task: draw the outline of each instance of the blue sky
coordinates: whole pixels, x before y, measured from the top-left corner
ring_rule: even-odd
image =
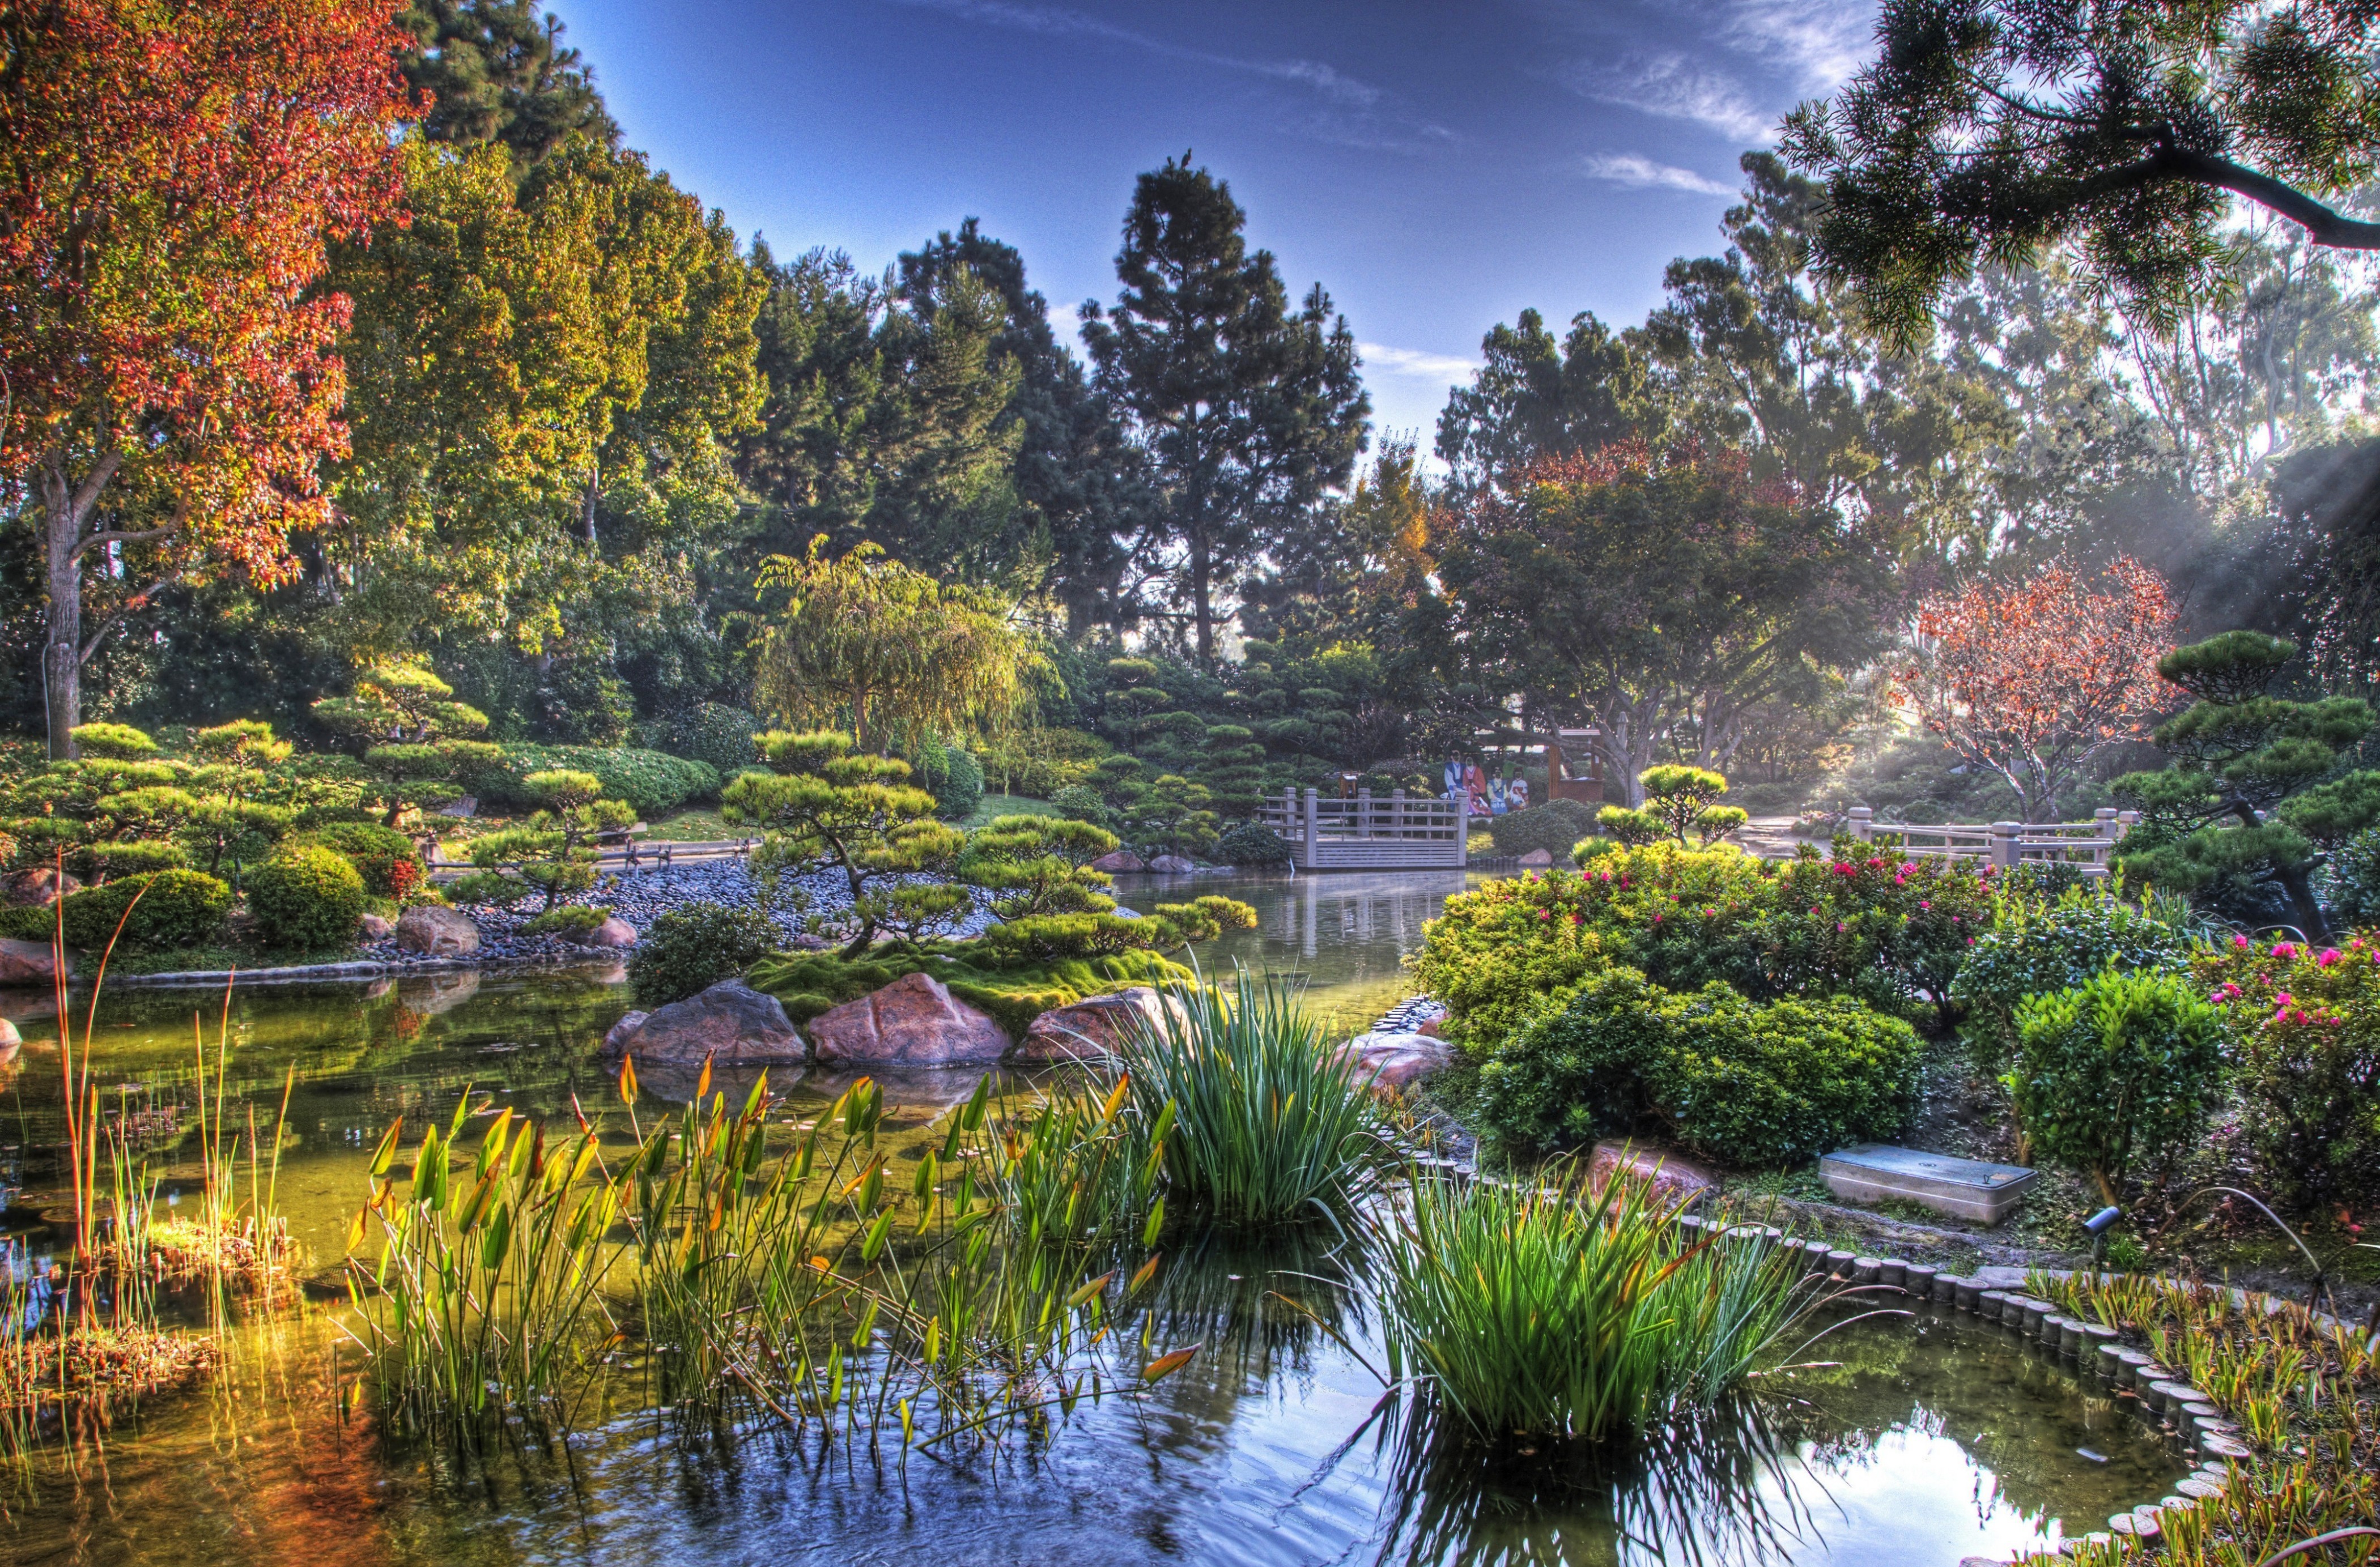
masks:
[[[1558,323],[1583,308],[1625,322],[1658,302],[1661,267],[1675,255],[1713,253],[1742,149],[1766,143],[1783,111],[1841,82],[1869,46],[1871,0],[1519,0],[1438,6],[1308,0],[1160,5],[1012,0],[553,0],[628,138],[678,181],[784,256],[822,244],[873,270],[970,214],[1018,249],[1070,335],[1075,305],[1114,295],[1112,260],[1135,176],[1188,150],[1227,181],[1248,214],[1251,241],[1274,251],[1293,294],[1320,280],[1364,344],[1378,426],[1430,435],[1438,411],[1490,326],[1534,304]]]

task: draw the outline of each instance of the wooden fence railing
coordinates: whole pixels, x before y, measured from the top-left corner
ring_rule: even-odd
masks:
[[[1877,824],[1869,807],[1854,807],[1848,813],[1848,828],[1852,837],[1865,841],[1883,832],[1900,837],[1903,855],[1912,858],[1972,859],[2010,869],[2021,864],[2070,864],[2087,877],[2105,877],[2115,851],[2138,819],[2138,813],[2102,808],[2089,822],[2031,824],[2004,821],[1983,824]]]
[[[1402,789],[1381,797],[1361,789],[1351,798],[1325,798],[1314,788],[1268,796],[1259,808],[1259,819],[1286,843],[1299,869],[1370,869],[1461,868],[1467,864],[1468,801],[1463,796],[1448,799],[1406,795]]]

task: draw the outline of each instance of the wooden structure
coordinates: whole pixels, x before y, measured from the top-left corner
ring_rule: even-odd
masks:
[[[1362,788],[1348,799],[1324,798],[1316,788],[1287,789],[1261,805],[1258,818],[1287,843],[1294,866],[1300,870],[1457,869],[1467,866],[1468,800],[1460,795],[1451,799],[1409,796],[1402,789],[1381,798]]]
[[[1851,836],[1869,840],[1879,831],[1900,837],[1902,856],[1912,858],[1971,859],[2010,869],[2022,864],[2065,864],[2073,866],[2086,878],[2107,877],[2115,850],[2138,819],[2138,812],[2100,808],[2091,822],[2029,824],[2003,821],[1985,824],[1886,825],[1879,829],[1869,807],[1853,807],[1848,813]]]
[[[1548,773],[1548,799],[1565,799],[1597,807],[1605,802],[1602,763],[1588,743],[1600,736],[1598,728],[1558,729],[1556,743],[1545,747]]]

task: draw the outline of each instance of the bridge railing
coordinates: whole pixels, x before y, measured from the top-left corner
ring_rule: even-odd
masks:
[[[2010,869],[2022,864],[2069,864],[2087,877],[2106,877],[2116,850],[2138,819],[2138,813],[2101,808],[2091,821],[2061,823],[1876,824],[1871,808],[1854,807],[1848,811],[1850,835],[1865,841],[1883,832],[1901,839],[1901,851],[1907,857],[1973,860]]]
[[[1395,791],[1381,796],[1361,788],[1352,797],[1325,799],[1316,788],[1286,789],[1259,805],[1258,819],[1289,844],[1293,860],[1301,869],[1461,867],[1467,863],[1468,802],[1463,796],[1443,799]]]

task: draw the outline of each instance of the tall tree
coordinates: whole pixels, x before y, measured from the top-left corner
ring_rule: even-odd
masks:
[[[0,470],[30,481],[43,539],[48,601],[43,672],[53,755],[70,756],[80,707],[79,672],[102,638],[85,636],[81,612],[85,573],[143,566],[162,583],[230,566],[267,585],[288,575],[287,529],[324,519],[317,463],[343,448],[343,369],[334,344],[347,301],[315,288],[332,242],[394,213],[400,194],[394,132],[409,109],[395,63],[407,42],[378,0],[245,0],[168,7],[130,0],[61,0],[0,10],[0,346],[11,416],[0,429]]]
[[[2344,215],[2336,201],[2374,176],[2379,147],[2380,17],[2359,0],[2216,0],[2181,6],[2160,0],[2091,0],[2058,6],[2020,0],[1885,0],[1877,25],[1880,52],[1830,103],[1805,104],[1788,121],[1787,155],[1827,183],[1828,211],[1816,236],[1823,265],[1852,287],[1870,323],[1898,345],[1920,340],[1943,293],[1986,260],[2011,264],[2064,243],[2160,333],[2169,331],[2220,251],[2219,231],[2237,195],[2300,225],[2315,245],[2380,249],[2380,225]]]
[[[1083,307],[1084,332],[1099,386],[1129,415],[1160,494],[1160,526],[1173,574],[1172,601],[1186,604],[1199,658],[1213,660],[1218,598],[1269,548],[1304,521],[1323,493],[1347,483],[1366,440],[1370,404],[1360,383],[1353,334],[1318,283],[1293,312],[1271,253],[1245,247],[1245,215],[1223,183],[1184,156],[1139,177],[1116,265],[1123,288],[1113,308]]]
[[[504,147],[516,171],[524,172],[566,138],[576,134],[606,145],[616,145],[620,134],[594,85],[593,73],[576,50],[559,43],[565,27],[551,12],[540,17],[533,0],[411,0],[397,20],[418,42],[403,64],[408,83],[432,95],[421,129],[431,140],[469,146],[493,142]]]
[[[1545,459],[1505,491],[1471,495],[1446,520],[1437,572],[1453,609],[1445,633],[1488,693],[1521,692],[1535,715],[1593,720],[1609,774],[1641,804],[1640,773],[1673,751],[1723,771],[1762,704],[1799,683],[1807,666],[1854,668],[1876,650],[1876,612],[1888,560],[1874,541],[1790,486],[1754,483],[1743,454],[1682,442],[1660,446],[1632,439],[1585,457]]]
[[[1483,365],[1468,387],[1454,388],[1438,423],[1436,449],[1462,486],[1474,487],[1515,476],[1539,458],[1583,455],[1636,432],[1656,418],[1641,348],[1628,333],[1614,333],[1590,312],[1580,312],[1558,342],[1536,310],[1523,310],[1513,326],[1499,323],[1482,338]]]
[[[1023,258],[1014,248],[983,234],[972,216],[954,234],[945,231],[928,246],[899,257],[898,298],[929,322],[939,300],[963,269],[1000,295],[1006,318],[995,352],[1022,370],[1006,415],[1022,427],[1010,477],[1022,527],[1045,530],[1051,557],[1050,591],[1063,607],[1070,631],[1079,636],[1097,621],[1117,621],[1131,539],[1142,526],[1148,500],[1136,456],[1109,396],[1092,386],[1082,366],[1052,330],[1046,298],[1027,285]]]

